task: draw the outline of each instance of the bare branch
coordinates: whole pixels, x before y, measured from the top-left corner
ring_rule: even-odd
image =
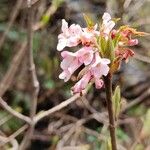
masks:
[[[34,117],[36,113],[37,104],[37,100],[39,91],[39,83],[37,79],[36,71],[35,70],[35,66],[33,58],[33,49],[32,51],[33,45],[33,30],[32,30],[34,14],[34,8],[31,7],[31,2],[32,4],[31,0],[27,0],[28,8],[28,29],[27,46],[28,63],[29,71],[29,73],[31,77],[32,86],[31,101],[30,115],[31,121],[30,127],[25,136],[21,144],[19,149],[22,150],[26,149],[26,148],[29,144],[29,143],[34,131]]]
[[[13,140],[20,134],[25,131],[28,127],[27,123],[26,125],[23,126],[11,135],[8,137],[2,137],[4,138],[4,142],[3,140],[2,144],[0,144],[0,146],[2,146],[7,143],[12,141]]]
[[[145,100],[149,95],[150,97],[150,89],[147,89],[143,94],[128,104],[121,112],[122,113],[126,112],[126,111],[135,106],[139,104]]]
[[[146,63],[150,63],[150,57],[141,55],[141,54],[136,53],[134,57],[132,58],[134,58],[141,61]]]
[[[46,16],[48,18],[49,18],[57,11],[57,7],[53,5],[51,5],[47,10],[45,14],[43,15]],[[33,30],[35,31],[44,27],[45,27],[46,23],[42,21],[40,21],[33,26]]]
[[[18,112],[14,110],[9,106],[7,104],[0,96],[0,105],[7,111],[12,115],[30,124],[31,122],[30,118],[26,116],[25,116]]]
[[[75,95],[65,101],[54,107],[50,109],[39,114],[35,116],[34,121],[36,123],[42,119],[43,118],[52,114],[53,113],[58,111],[67,106],[75,101],[82,96],[79,94],[75,94]],[[88,89],[87,89],[81,94],[85,95],[87,93]]]

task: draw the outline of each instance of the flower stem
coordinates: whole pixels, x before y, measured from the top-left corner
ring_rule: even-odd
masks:
[[[111,140],[112,150],[117,150],[116,136],[115,131],[115,122],[113,109],[112,102],[112,75],[109,73],[105,78],[104,76],[104,81],[105,85],[106,93],[107,106],[109,118],[109,127]]]

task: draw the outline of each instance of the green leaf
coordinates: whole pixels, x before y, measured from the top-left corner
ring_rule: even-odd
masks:
[[[105,57],[111,60],[112,63],[115,57],[114,46],[114,45],[113,41],[110,37],[107,41],[105,50],[104,54],[104,58]]]
[[[114,115],[115,119],[117,119],[119,115],[121,107],[121,99],[120,88],[121,87],[117,86],[114,92],[114,94],[112,98],[113,107]]]
[[[42,18],[41,22],[45,25],[49,22],[50,18],[50,16],[49,16],[45,14],[45,15],[42,16]]]
[[[52,3],[52,5],[56,7],[57,8],[65,1],[63,0],[53,0]]]
[[[145,149],[143,145],[141,144],[137,144],[134,149],[135,150],[144,150]]]
[[[94,22],[88,15],[84,14],[83,13],[84,20],[85,20],[87,25],[89,28],[94,26]]]
[[[145,138],[150,136],[150,131],[149,133],[150,129],[150,109],[148,109],[145,116],[143,123],[144,123],[141,134],[142,134],[142,137],[146,137]]]
[[[117,33],[115,36],[115,38],[113,40],[114,47],[116,47],[121,37],[120,33]]]
[[[129,138],[130,137],[126,134],[127,133],[120,128],[117,128],[116,134],[119,140],[123,141],[124,142],[128,142]]]
[[[110,137],[108,137],[102,144],[101,146],[101,150],[112,150]]]
[[[120,18],[112,18],[112,22],[113,21],[116,23],[122,19]]]
[[[112,150],[111,143],[111,141],[109,137],[106,142],[106,149],[108,150]]]
[[[44,83],[44,87],[48,89],[52,89],[56,86],[55,85],[54,81],[49,79],[50,80],[45,81]]]
[[[101,36],[99,39],[99,43],[101,52],[103,56],[104,56],[106,49],[107,42],[105,38],[106,37]]]

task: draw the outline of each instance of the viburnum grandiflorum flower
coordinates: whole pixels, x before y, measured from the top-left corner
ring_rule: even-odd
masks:
[[[145,35],[147,33],[135,31],[137,30],[128,26],[122,26],[118,29],[113,29],[117,20],[111,18],[110,14],[106,13],[102,16],[102,22],[99,26],[92,21],[88,16],[84,16],[88,27],[83,28],[77,24],[73,24],[69,27],[68,24],[63,18],[62,23],[62,29],[61,27],[62,33],[58,37],[58,41],[57,50],[62,51],[61,55],[63,59],[60,65],[63,71],[58,77],[66,82],[70,79],[77,69],[82,68],[79,73],[77,77],[79,81],[72,87],[72,93],[79,93],[83,91],[87,86],[90,82],[94,82],[97,89],[100,89],[103,85],[103,81],[102,77],[107,75],[109,72],[113,73],[118,70],[120,64],[122,60],[129,60],[127,59],[135,54],[130,48],[130,47],[138,44],[138,40],[134,37]],[[65,46],[70,48],[76,46],[81,47],[75,52],[71,52],[64,50]]]

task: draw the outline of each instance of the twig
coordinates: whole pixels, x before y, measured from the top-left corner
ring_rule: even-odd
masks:
[[[115,122],[113,110],[112,103],[112,75],[109,73],[105,78],[104,76],[104,80],[106,93],[107,106],[109,118],[109,125],[110,133],[112,148],[112,150],[117,150],[116,136],[115,131]]]
[[[30,118],[26,116],[25,116],[18,112],[14,110],[9,106],[7,104],[0,96],[0,105],[7,111],[12,115],[30,124],[31,122]]]
[[[150,88],[146,90],[142,95],[131,102],[120,112],[122,113],[126,112],[126,111],[135,106],[144,101],[146,97],[147,98],[149,95],[150,97]]]
[[[15,75],[18,70],[20,64],[22,60],[25,53],[26,46],[26,42],[23,42],[20,49],[14,57],[8,70],[4,76],[4,77],[0,83],[0,97],[4,96],[3,95],[11,85],[14,80]]]
[[[75,95],[65,101],[54,107],[46,111],[42,112],[41,113],[36,115],[34,119],[35,124],[36,123],[42,119],[43,118],[53,113],[58,111],[63,108],[67,106],[78,99],[80,96],[80,94],[75,94]],[[88,89],[84,91],[83,94],[84,96],[86,94]]]
[[[4,137],[5,139],[1,145],[0,146],[2,146],[7,143],[13,140],[14,139],[20,134],[25,131],[28,127],[28,125],[26,124],[23,126],[11,135],[8,137]]]
[[[47,10],[45,14],[43,15],[50,19],[51,16],[57,11],[57,7],[53,5],[51,5]],[[33,30],[35,31],[44,27],[46,26],[44,25],[48,24],[43,21],[40,21],[33,26]]]
[[[33,15],[33,10],[31,6],[31,0],[28,0],[29,5],[28,8],[28,46],[27,44],[28,51],[29,63],[28,61],[29,70],[31,77],[33,89],[32,94],[32,102],[31,106],[30,115],[31,119],[33,120],[34,115],[36,114],[37,100],[39,89],[39,83],[37,79],[36,71],[35,70],[35,66],[33,58],[33,53],[32,49],[33,45],[32,47],[33,43],[33,33],[32,26],[34,14]]]
[[[74,126],[70,128],[68,132],[66,132],[62,139],[58,142],[56,149],[59,150],[61,150],[63,146],[65,143],[66,142],[67,142],[75,131],[75,126]]]
[[[13,10],[11,14],[12,14],[10,18],[9,22],[5,31],[2,35],[2,37],[0,39],[0,50],[5,40],[6,36],[8,33],[12,25],[18,14],[20,8],[23,0],[17,0],[16,5],[15,5]]]
[[[144,56],[140,54],[138,54],[136,53],[134,57],[132,58],[134,58],[141,61],[146,63],[150,63],[150,57]]]
[[[33,50],[32,52],[33,45],[32,47],[33,43],[33,32],[32,28],[33,24],[34,11],[32,10],[35,9],[31,7],[31,0],[27,0],[28,8],[28,32],[27,47],[28,63],[29,69],[29,73],[31,76],[31,80],[33,88],[33,90],[31,94],[31,103],[30,114],[31,122],[30,127],[26,134],[24,139],[23,140],[19,149],[22,150],[26,149],[26,148],[29,144],[29,142],[33,134],[34,130],[34,125],[35,127],[34,121],[34,117],[36,113],[37,104],[37,100],[39,89],[39,83],[37,79],[36,71],[35,70],[35,66],[33,58]]]
[[[5,116],[4,115],[2,119],[0,119],[0,126],[1,126],[6,123],[6,122],[12,118],[12,115],[8,114]]]
[[[10,142],[12,146],[11,150],[18,150],[19,145],[16,139],[12,139]],[[3,142],[7,140],[9,138],[4,137],[7,135],[3,134],[3,136],[0,136],[0,148],[4,146],[5,145],[1,144]]]
[[[25,40],[22,45],[20,50],[18,52],[13,59],[11,63],[11,65],[5,75],[0,84],[0,97],[2,97],[4,93],[8,90],[11,85],[19,66],[22,61],[24,54],[26,46],[26,40]],[[32,25],[33,32],[34,31],[36,31],[40,29],[42,27],[40,26],[39,26],[35,28],[36,25]],[[39,1],[41,0],[37,0],[34,2],[33,0],[33,4],[38,1]],[[52,13],[48,15],[50,16],[49,17],[51,17],[52,14],[53,16],[53,13]]]

